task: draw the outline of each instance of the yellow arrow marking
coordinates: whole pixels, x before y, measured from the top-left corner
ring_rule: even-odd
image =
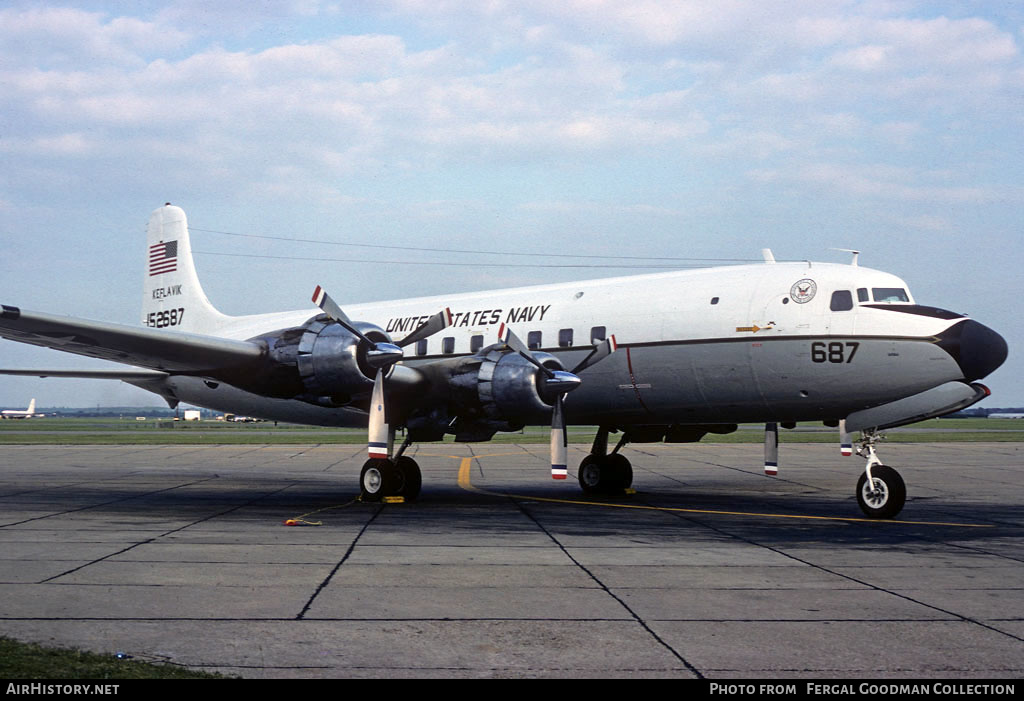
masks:
[[[748,327],[736,327],[736,332],[750,332],[757,333],[762,328],[755,325]]]

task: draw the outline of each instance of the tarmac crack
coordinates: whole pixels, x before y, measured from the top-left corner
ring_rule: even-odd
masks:
[[[185,525],[172,529],[153,537],[135,543],[127,547],[94,560],[69,570],[39,581],[38,584],[50,583],[57,579],[79,571],[93,565],[132,550],[138,547],[158,541],[163,538],[212,519],[218,518],[255,503],[269,496],[287,490],[287,486],[272,491],[222,511],[205,516]],[[218,478],[212,477],[193,482],[159,490],[142,495],[137,495],[107,503],[114,503],[159,493],[203,483]],[[104,504],[100,504],[85,508],[95,508]],[[79,511],[84,509],[77,509],[71,511]]]
[[[180,484],[155,490],[141,494],[135,494],[112,500],[57,512],[30,518],[20,521],[3,524],[0,528],[4,528],[21,525],[32,522],[79,512],[145,497],[185,487],[193,486],[199,484],[215,479],[217,477],[209,477],[207,478],[198,480],[184,484]]]
[[[531,520],[561,551],[569,560],[599,586],[602,591],[617,602],[647,634],[681,663],[690,672],[700,679],[705,679],[704,675],[649,626],[645,620],[591,571],[574,557],[562,543],[516,498],[512,498],[513,502],[527,518]]]
[[[817,570],[895,597],[938,612],[950,617],[955,620],[976,625],[987,630],[1000,634],[1020,642],[1024,642],[1024,638],[989,625],[982,621],[916,599],[912,597],[828,568],[801,558],[769,545],[758,542],[754,539],[733,533],[724,528],[703,522],[695,517],[690,517],[680,514],[671,514],[677,518],[693,523],[721,534],[756,547],[762,548]]]
[[[350,544],[345,553],[339,561],[319,585],[294,620],[303,620],[316,599],[327,586],[338,571],[345,563],[351,555],[359,541],[366,532],[370,526],[384,510],[384,506],[380,505],[373,513]]]

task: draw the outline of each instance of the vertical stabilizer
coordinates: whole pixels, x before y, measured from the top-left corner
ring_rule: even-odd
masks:
[[[215,309],[202,290],[193,262],[186,216],[181,208],[167,204],[151,213],[147,228],[142,308],[142,323],[147,326],[214,335],[229,318]]]
[[[26,412],[29,416],[35,413],[36,399],[32,398]]]

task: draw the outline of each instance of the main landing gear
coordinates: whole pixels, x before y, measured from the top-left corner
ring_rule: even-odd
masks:
[[[413,459],[401,454],[408,445],[406,441],[393,459],[371,458],[363,466],[360,477],[361,498],[363,501],[376,502],[388,497],[401,497],[406,501],[416,501],[422,486],[422,476],[419,466]]]
[[[618,452],[628,441],[625,433],[611,453],[607,453],[608,431],[607,427],[600,427],[590,454],[582,460],[578,473],[578,482],[586,495],[620,495],[631,486],[633,478],[631,463]]]
[[[902,510],[906,500],[906,489],[904,481],[896,470],[881,463],[875,451],[875,444],[881,437],[877,431],[864,431],[859,445],[855,452],[868,460],[865,470],[858,480],[856,491],[857,501],[863,513],[869,517],[878,519],[893,518]]]

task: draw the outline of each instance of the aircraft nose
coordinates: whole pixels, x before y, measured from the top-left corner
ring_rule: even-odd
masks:
[[[951,327],[939,335],[939,344],[956,360],[964,375],[964,379],[969,382],[982,379],[999,367],[1005,360],[1008,354],[1008,347],[1004,338],[995,331],[972,319],[967,319]]]

